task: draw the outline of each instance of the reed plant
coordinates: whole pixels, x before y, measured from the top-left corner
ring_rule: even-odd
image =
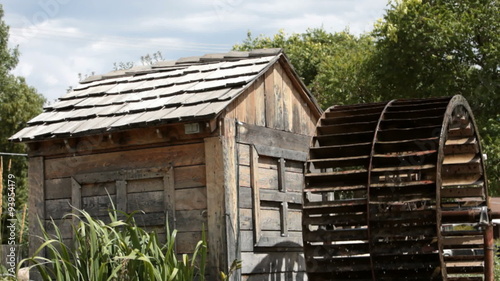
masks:
[[[166,243],[160,243],[157,232],[148,232],[137,225],[134,219],[134,214],[119,214],[114,210],[108,211],[109,223],[92,217],[84,210],[75,209],[75,213],[67,215],[76,218],[77,223],[72,224],[73,234],[73,241],[69,244],[64,240],[60,229],[54,221],[50,222],[55,233],[49,234],[41,221],[42,235],[42,244],[31,257],[22,260],[18,267],[27,266],[38,272],[44,281],[54,280],[61,281],[137,281],[141,280],[156,281],[190,281],[195,280],[204,281],[207,252],[207,245],[204,232],[201,240],[197,244],[193,254],[177,255],[175,250],[176,230],[171,231],[166,222]]]

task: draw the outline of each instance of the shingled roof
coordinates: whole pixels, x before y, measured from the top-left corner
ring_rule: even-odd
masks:
[[[16,141],[29,141],[81,135],[140,127],[156,124],[208,119],[216,116],[283,55],[281,49],[262,49],[248,52],[238,52],[234,51],[226,53],[183,58],[176,61],[163,61],[149,66],[145,66],[89,77],[55,103],[45,108],[43,113],[29,121],[26,127],[9,139]]]

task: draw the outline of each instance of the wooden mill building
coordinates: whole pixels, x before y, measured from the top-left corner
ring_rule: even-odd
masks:
[[[280,49],[264,49],[247,52],[232,52],[184,58],[87,78],[38,116],[28,122],[28,126],[10,138],[14,141],[25,142],[29,148],[29,205],[32,235],[41,233],[35,222],[38,216],[46,222],[52,219],[62,228],[64,237],[71,240],[70,224],[62,218],[71,211],[70,204],[86,210],[95,217],[105,216],[110,205],[108,192],[118,210],[129,212],[141,209],[144,213],[136,216],[137,222],[148,229],[154,229],[164,234],[165,216],[178,231],[177,253],[190,253],[201,238],[202,226],[206,225],[209,247],[209,270],[212,276],[223,270],[235,259],[242,259],[243,269],[234,279],[251,280],[285,280],[305,278],[301,231],[301,215],[303,170],[311,135],[322,112]],[[31,254],[38,246],[40,241],[33,237],[30,242]]]

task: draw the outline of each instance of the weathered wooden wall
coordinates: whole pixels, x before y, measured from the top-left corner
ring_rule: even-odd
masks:
[[[201,237],[201,229],[206,220],[207,201],[205,171],[204,144],[200,142],[189,144],[145,149],[48,159],[45,160],[45,177],[44,185],[45,209],[44,216],[46,220],[53,219],[58,223],[62,223],[64,215],[71,212],[71,205],[82,208],[95,217],[105,219],[107,211],[111,206],[108,193],[118,210],[129,212],[140,210],[146,213],[136,215],[137,223],[150,229],[156,229],[163,235],[167,211],[170,223],[179,231],[177,246],[178,253],[189,253]],[[64,238],[71,238],[69,224],[62,224]]]
[[[138,223],[150,229],[156,229],[162,234],[167,213],[170,224],[178,230],[177,253],[190,253],[201,237],[203,224],[207,229],[209,248],[209,272],[213,275],[225,270],[235,258],[243,261],[242,275],[238,274],[232,280],[267,280],[272,276],[273,280],[305,279],[301,232],[301,213],[303,178],[303,165],[310,139],[320,114],[296,78],[290,78],[291,68],[280,60],[250,86],[216,119],[199,122],[203,132],[192,135],[183,134],[183,124],[177,124],[82,137],[40,142],[30,144],[30,207],[31,217],[38,216],[47,223],[53,218],[63,230],[63,237],[70,239],[70,226],[63,216],[71,211],[71,205],[87,210],[91,215],[103,218],[110,205],[108,192],[117,209],[129,212],[141,210],[146,213],[137,216]],[[32,253],[37,244],[33,242]]]
[[[235,119],[245,123],[294,133],[304,135],[312,135],[315,129],[319,114],[312,101],[307,98],[300,88],[297,81],[289,75],[289,70],[284,64],[276,63],[262,76],[258,79],[226,109],[225,117]]]

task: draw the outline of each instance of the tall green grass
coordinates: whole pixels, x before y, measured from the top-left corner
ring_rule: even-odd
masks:
[[[141,280],[156,281],[178,281],[205,280],[205,268],[207,253],[207,246],[204,232],[202,240],[197,243],[193,254],[178,256],[175,250],[176,230],[169,231],[167,222],[166,243],[160,243],[158,236],[155,232],[148,232],[137,225],[134,219],[134,214],[124,214],[124,217],[119,217],[116,211],[108,211],[110,222],[108,223],[90,216],[86,211],[77,209],[75,214],[68,214],[77,218],[78,222],[72,226],[74,236],[72,245],[67,245],[68,241],[64,241],[60,230],[54,221],[50,222],[55,230],[55,234],[49,234],[41,222],[43,244],[38,248],[33,256],[23,260],[17,267],[28,266],[37,270],[43,280],[72,281],[105,281],[137,281]],[[41,255],[45,251],[45,257]]]

